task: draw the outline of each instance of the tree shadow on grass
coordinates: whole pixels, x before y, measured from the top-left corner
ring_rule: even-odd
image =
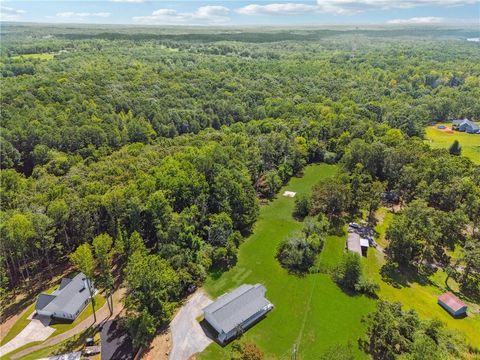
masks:
[[[337,282],[332,279],[342,292],[350,297],[358,297],[363,296],[367,297],[371,299],[378,300],[379,298],[377,294],[375,293],[368,293],[355,290],[348,287],[344,286],[338,282]]]
[[[422,286],[435,285],[426,275],[419,273],[417,269],[413,267],[405,267],[397,268],[388,263],[383,265],[380,271],[381,276],[383,281],[387,283],[396,288],[410,287],[412,283],[416,283]]]
[[[226,270],[226,269],[219,267],[215,267],[211,269],[210,270],[208,274],[213,280],[218,280]]]

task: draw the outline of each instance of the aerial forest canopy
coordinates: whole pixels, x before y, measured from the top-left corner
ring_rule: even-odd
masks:
[[[192,285],[201,285],[210,270],[225,270],[235,263],[239,244],[250,233],[259,213],[259,199],[271,199],[292,176],[300,175],[307,164],[319,162],[340,163],[343,170],[335,180],[318,184],[302,215],[324,215],[333,225],[347,214],[353,216],[364,210],[374,213],[383,192],[396,192],[406,209],[386,235],[392,240],[386,251],[391,272],[407,264],[427,272],[427,263],[449,264],[448,250],[460,246],[471,250],[471,272],[456,275],[470,298],[479,299],[478,228],[480,221],[480,168],[466,157],[451,155],[448,150],[432,150],[423,139],[425,126],[462,118],[480,120],[480,51],[478,45],[465,41],[472,33],[458,30],[333,30],[271,31],[266,33],[201,30],[189,34],[188,29],[97,28],[3,25],[0,65],[2,92],[0,148],[1,152],[1,291],[3,297],[21,286],[29,287],[42,270],[52,271],[57,263],[66,262],[70,253],[102,234],[110,234],[119,262],[125,263],[125,276],[130,286],[131,329],[147,324],[151,330],[169,318],[176,303],[187,295]],[[162,294],[140,294],[143,280],[169,285]],[[137,345],[144,344],[153,333],[134,339]],[[412,235],[412,226],[420,223],[419,234]],[[157,267],[158,272],[141,273],[150,267]],[[467,227],[474,229],[471,235],[462,231]],[[156,308],[150,299],[162,302]],[[320,250],[323,240],[314,243]]]

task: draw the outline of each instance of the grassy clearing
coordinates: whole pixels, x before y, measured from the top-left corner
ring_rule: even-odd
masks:
[[[438,271],[433,275],[428,278],[426,282],[421,279],[412,279],[405,276],[405,285],[398,288],[387,283],[382,280],[379,272],[381,267],[385,262],[383,255],[371,248],[365,263],[366,273],[372,278],[380,284],[380,288],[379,297],[386,300],[393,301],[399,301],[408,309],[415,309],[421,317],[433,319],[436,318],[447,324],[448,328],[457,330],[463,334],[471,345],[480,348],[480,316],[470,311],[469,317],[462,319],[456,319],[451,316],[437,304],[437,300],[438,296],[447,290],[445,283],[446,275],[444,271]],[[386,229],[393,219],[395,215],[390,212],[390,216],[385,216],[383,223],[379,223],[376,228],[377,231],[380,235],[379,244],[382,243],[381,239],[384,234]],[[451,278],[448,283],[449,287],[454,291],[458,291],[458,285]],[[478,311],[479,307],[475,304],[469,304],[469,309]],[[387,244],[383,237],[383,243]]]
[[[303,226],[292,218],[294,199],[281,196],[262,208],[252,236],[240,247],[237,265],[229,271],[218,276],[209,277],[204,287],[212,297],[216,297],[244,283],[262,283],[266,286],[268,299],[275,305],[275,309],[263,320],[242,335],[245,340],[255,342],[265,353],[267,358],[290,359],[293,346],[297,346],[299,359],[313,359],[330,347],[351,342],[358,358],[367,358],[358,348],[356,342],[364,330],[360,320],[362,316],[374,309],[375,301],[362,296],[348,296],[337,287],[326,274],[314,274],[301,277],[290,275],[279,264],[275,257],[278,244]],[[337,170],[335,166],[322,164],[308,167],[303,177],[292,179],[288,185],[280,191],[291,190],[301,194],[308,193],[314,184],[324,177],[334,176]],[[343,252],[345,237],[329,236],[319,260],[320,265],[330,266],[336,263]],[[214,342],[199,357],[203,359],[226,359],[230,346],[223,348]]]
[[[30,59],[47,60],[51,60],[54,58],[54,54],[48,53],[39,53],[37,54],[25,54],[14,56],[12,56],[12,59],[16,60],[23,59]]]
[[[442,148],[447,149],[453,144],[454,140],[458,140],[462,148],[462,155],[468,157],[477,164],[480,164],[480,134],[469,134],[456,131],[452,132],[439,129],[435,126],[426,127],[426,137],[429,143],[432,148]],[[449,128],[452,127],[450,123],[446,124],[442,124]]]

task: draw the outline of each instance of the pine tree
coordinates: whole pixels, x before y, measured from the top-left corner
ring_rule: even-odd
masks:
[[[458,140],[455,140],[451,146],[450,145],[449,151],[451,155],[455,155],[457,156],[461,155],[461,153],[462,149],[460,144]]]

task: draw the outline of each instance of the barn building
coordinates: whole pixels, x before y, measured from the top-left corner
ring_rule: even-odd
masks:
[[[361,238],[359,234],[354,232],[349,232],[346,246],[349,251],[358,253],[361,256],[366,256],[369,246],[369,242],[367,239]]]
[[[440,305],[452,315],[457,317],[465,315],[467,310],[467,305],[457,297],[449,292],[447,292],[438,297],[438,304]]]
[[[265,298],[266,289],[263,285],[259,284],[252,285],[244,284],[232,291],[221,296],[214,302],[203,309],[204,317],[207,322],[213,327],[218,334],[217,338],[220,343],[225,343],[239,335],[259,320],[273,309],[273,305]]]

